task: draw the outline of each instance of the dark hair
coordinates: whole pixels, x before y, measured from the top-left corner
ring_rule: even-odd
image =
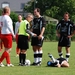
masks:
[[[37,11],[38,12],[40,13],[40,9],[39,8],[35,8]]]
[[[67,12],[63,13],[66,14],[68,14],[69,17],[71,15]]]

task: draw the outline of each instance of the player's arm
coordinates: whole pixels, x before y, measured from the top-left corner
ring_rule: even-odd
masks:
[[[12,22],[11,23],[9,19],[5,21],[7,22],[6,23],[7,27],[15,39],[15,35],[14,34]]]
[[[17,23],[15,23],[15,34],[17,34]]]
[[[30,28],[28,24],[26,26],[26,32],[32,36],[37,36],[37,35],[30,31]]]
[[[61,22],[59,22],[56,27],[56,36],[60,37],[60,30]]]
[[[72,30],[70,31],[72,32],[71,35],[68,36],[70,39],[73,35],[74,37],[75,31],[75,26],[72,22],[71,26]]]
[[[41,32],[39,36],[38,37],[39,39],[43,39],[44,38],[43,35],[45,31],[46,24],[46,20],[42,17],[42,30],[40,27],[41,31]]]

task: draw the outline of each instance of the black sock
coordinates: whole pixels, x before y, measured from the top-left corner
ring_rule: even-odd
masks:
[[[25,64],[26,56],[26,54],[22,54],[23,58],[23,64]]]
[[[22,63],[22,54],[20,52],[19,57],[19,63]]]

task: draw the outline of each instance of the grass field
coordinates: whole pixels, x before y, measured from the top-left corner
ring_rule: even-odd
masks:
[[[12,67],[0,67],[0,75],[75,75],[75,42],[72,42],[71,47],[71,55],[69,61],[70,67],[68,68],[63,68],[51,67],[47,67],[46,64],[49,59],[50,61],[50,59],[47,54],[48,52],[52,53],[54,57],[58,58],[57,47],[57,42],[44,42],[43,47],[43,58],[42,65],[40,66],[18,66],[18,57],[16,57],[16,53],[15,48],[16,48],[16,44],[14,41],[12,50],[11,55],[11,62],[16,66]],[[27,59],[29,59],[32,63],[33,61],[33,52],[31,46],[30,46],[29,50],[27,52]],[[63,48],[64,58],[65,56],[65,48]],[[4,59],[3,63],[6,64]],[[0,54],[1,56],[1,51]]]

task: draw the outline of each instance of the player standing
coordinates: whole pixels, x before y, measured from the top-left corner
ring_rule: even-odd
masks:
[[[35,8],[34,13],[35,18],[33,19],[33,23],[31,31],[36,34],[37,34],[37,37],[32,37],[31,41],[32,49],[33,47],[34,57],[34,61],[32,65],[37,65],[41,64],[42,60],[42,57],[43,53],[42,48],[44,36],[43,35],[45,30],[46,22],[44,18],[44,16],[43,18],[40,14],[40,9],[39,8]]]
[[[24,66],[25,64],[26,56],[26,52],[29,47],[28,41],[30,36],[29,36],[28,32],[29,33],[28,31],[30,30],[30,24],[29,24],[33,19],[33,15],[30,13],[29,12],[26,16],[26,20],[22,21],[20,24],[19,31],[18,36],[19,34],[18,39],[18,48],[20,49],[19,60],[19,64],[20,66]]]
[[[15,25],[15,29],[16,41],[16,45],[18,42],[18,31],[20,24],[22,20],[22,17],[19,13],[18,18],[18,23],[17,21]],[[16,47],[16,52],[17,56],[16,54],[17,57],[19,55],[19,51],[20,51],[18,47]]]
[[[69,17],[69,13],[67,12],[65,13],[64,14],[64,19],[63,19],[60,21],[59,22],[57,25],[56,30],[57,28],[57,36],[59,37],[58,48],[58,52],[60,57],[63,57],[62,47],[65,47],[66,49],[66,58],[67,62],[70,56],[70,51],[71,39],[72,35],[73,37],[74,31],[73,30],[74,26],[72,22],[70,21]]]
[[[15,37],[13,30],[13,26],[12,28],[13,24],[12,26],[12,21],[10,17],[9,18],[10,12],[10,8],[8,7],[4,7],[3,10],[3,14],[1,18],[1,29],[2,39],[5,49],[0,59],[0,66],[3,67],[5,66],[2,64],[2,62],[4,59],[5,57],[6,61],[8,67],[13,66],[15,66],[11,64],[10,59],[10,54],[9,54],[11,50],[12,46],[12,35],[14,39]]]

